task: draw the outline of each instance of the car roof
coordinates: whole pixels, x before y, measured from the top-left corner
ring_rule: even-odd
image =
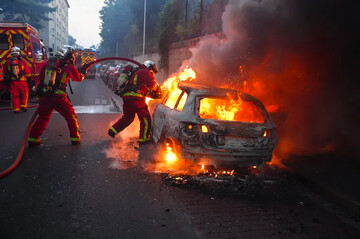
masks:
[[[210,96],[225,97],[231,95],[235,97],[239,94],[236,90],[232,89],[221,88],[213,87],[202,85],[185,82],[180,82],[178,85],[179,88],[185,91],[189,94],[191,92],[197,95],[202,96]]]

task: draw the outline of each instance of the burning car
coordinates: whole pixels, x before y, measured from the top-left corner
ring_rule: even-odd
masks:
[[[155,143],[166,146],[183,159],[187,159],[198,165],[210,165],[221,168],[230,167],[239,167],[260,166],[271,161],[273,151],[277,144],[277,133],[276,126],[264,105],[256,98],[248,94],[236,90],[221,88],[214,88],[190,83],[180,82],[174,90],[169,91],[162,101],[151,105],[153,121],[152,136]]]

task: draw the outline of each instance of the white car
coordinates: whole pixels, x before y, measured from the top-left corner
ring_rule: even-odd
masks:
[[[217,167],[238,167],[261,166],[272,159],[272,154],[277,144],[277,133],[276,126],[263,104],[256,98],[248,94],[229,89],[215,88],[187,83],[179,83],[177,88],[174,91],[168,92],[161,103],[155,103],[151,105],[153,125],[152,126],[152,137],[155,143],[160,144],[168,143],[181,158],[190,160],[196,164],[211,165]]]

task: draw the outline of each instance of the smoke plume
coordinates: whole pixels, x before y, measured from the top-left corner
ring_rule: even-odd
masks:
[[[356,68],[359,68],[359,52],[360,39],[355,34],[359,28],[359,16],[355,7],[348,1],[326,0],[311,1],[307,0],[230,0],[222,16],[222,27],[224,38],[210,37],[202,40],[197,47],[191,49],[192,56],[188,63],[197,73],[198,83],[209,84],[219,86],[224,82],[247,92],[259,98],[271,112],[278,127],[279,137],[278,153],[283,157],[293,154],[311,154],[329,151],[336,152],[359,152],[360,144],[359,130],[360,118],[359,75]]]

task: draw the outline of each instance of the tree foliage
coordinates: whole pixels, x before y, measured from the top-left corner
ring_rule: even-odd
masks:
[[[115,54],[130,57],[140,52],[142,48],[143,35],[144,7],[144,0],[106,0],[104,6],[100,12],[100,17],[102,21],[102,25],[100,35],[102,38],[101,46],[100,47],[102,56]],[[156,22],[157,22],[160,10],[166,0],[147,0],[146,29],[146,49],[153,49],[156,44]]]
[[[147,0],[145,46],[146,53],[157,51],[161,57],[159,66],[167,68],[168,53],[171,43],[181,40],[187,39],[204,34],[219,31],[221,28],[221,14],[228,0]],[[131,57],[142,53],[143,43],[144,11],[144,0],[106,0],[104,6],[100,12],[102,22],[101,33],[102,41],[99,48],[101,56],[118,55]],[[214,9],[219,9],[217,13]],[[212,18],[212,22],[208,21]]]
[[[0,0],[0,7],[2,10],[0,13],[4,18],[5,21],[24,21],[30,24],[36,28],[41,29],[42,27],[41,22],[42,20],[46,21],[51,19],[48,18],[48,13],[56,11],[56,8],[48,7],[48,3],[52,2],[52,0]]]

